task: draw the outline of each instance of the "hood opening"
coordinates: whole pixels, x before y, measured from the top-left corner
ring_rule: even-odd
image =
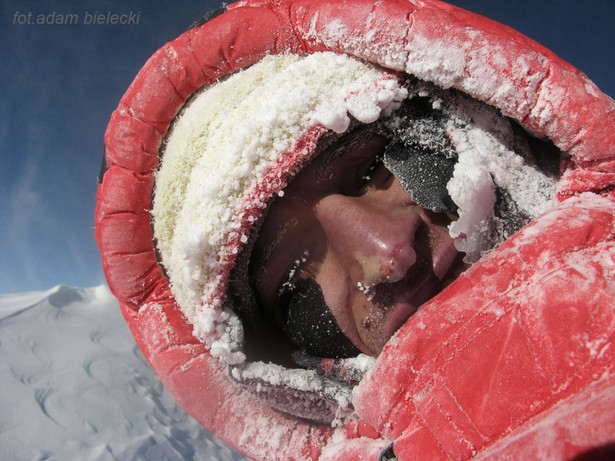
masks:
[[[355,358],[334,360],[329,357],[315,357],[300,350],[258,309],[246,271],[250,264],[251,247],[258,236],[259,222],[266,217],[266,210],[273,200],[282,200],[283,189],[309,160],[339,137],[346,136],[362,123],[388,138],[391,154],[384,161],[397,177],[402,177],[409,193],[424,207],[453,214],[455,219],[449,230],[459,251],[466,254],[467,262],[473,263],[537,216],[553,206],[556,183],[563,154],[548,141],[538,139],[526,132],[520,125],[501,115],[498,111],[455,90],[444,90],[407,76],[399,85],[406,98],[382,116],[366,117],[361,121],[350,115],[348,123],[339,118],[329,119],[329,131],[317,136],[318,141],[302,155],[273,188],[277,193],[261,198],[257,215],[249,215],[250,228],[241,230],[242,247],[233,258],[223,310],[195,306],[185,300],[198,297],[198,293],[175,294],[188,318],[205,314],[207,318],[195,321],[195,334],[203,339],[227,363],[231,377],[280,411],[319,422],[328,422],[351,411],[352,386],[357,383],[374,362],[373,358],[361,355]],[[185,193],[190,193],[185,180],[197,178],[189,169],[199,164],[198,154],[186,161],[173,163]],[[412,168],[429,162],[443,166],[428,171],[436,179],[428,184],[412,179]],[[228,104],[241,104],[235,80],[231,77],[223,82],[231,82],[231,91],[220,91],[219,98],[234,97]],[[192,256],[199,253],[201,242],[189,243],[186,252],[192,266],[202,258],[207,263],[209,256]],[[177,189],[169,179],[163,177],[167,195],[177,204]],[[435,186],[441,199],[435,202],[424,199]],[[207,118],[206,123],[216,128],[217,118],[226,116],[221,112]],[[272,56],[268,61],[270,72],[280,72]],[[167,239],[168,228],[155,233],[157,240]],[[208,196],[209,177],[205,176],[201,187]],[[155,220],[170,212],[159,209],[153,213]],[[190,103],[176,120],[189,117]],[[225,157],[219,157],[210,167],[219,166]],[[197,136],[192,143],[203,143],[205,138]],[[304,131],[293,133],[296,142]],[[166,254],[173,252],[166,241]],[[251,172],[241,168],[242,173],[249,177]],[[165,258],[161,258],[165,269],[169,273]],[[326,111],[317,120],[327,119]],[[201,273],[199,267],[191,277]],[[264,79],[268,72],[258,74]],[[174,126],[169,137],[177,131]]]

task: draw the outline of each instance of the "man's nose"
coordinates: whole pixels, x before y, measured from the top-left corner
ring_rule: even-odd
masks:
[[[402,279],[416,260],[416,254],[414,246],[414,236],[422,221],[419,215],[410,207],[395,206],[388,203],[384,205],[376,198],[369,196],[347,196],[339,194],[330,194],[319,200],[315,207],[315,215],[321,226],[327,239],[327,250],[334,253],[348,272],[353,283],[361,283],[368,286],[374,284],[385,282],[393,283]]]

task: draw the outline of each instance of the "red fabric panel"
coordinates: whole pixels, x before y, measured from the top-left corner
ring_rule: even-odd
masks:
[[[611,127],[615,124],[615,103],[607,96],[602,93],[579,71],[538,44],[507,27],[489,20],[438,2],[429,3],[412,15],[413,23],[409,35],[409,46],[414,50],[420,47],[427,61],[441,62],[450,58],[464,59],[465,65],[462,73],[456,73],[457,69],[452,66],[450,76],[436,68],[435,75],[421,68],[420,78],[432,77],[464,91],[501,109],[505,115],[509,115],[520,121],[531,130],[551,138],[563,151],[570,151],[574,157],[580,160],[615,158],[614,133]],[[413,62],[408,62],[408,69],[413,70]],[[446,54],[454,50],[454,54]]]
[[[474,97],[501,109],[504,114],[520,120],[528,114],[537,101],[539,84],[546,72],[546,57],[527,45],[530,40],[526,38],[522,40],[511,29],[467,12],[459,14],[457,9],[443,8],[437,3],[431,3],[412,15],[413,23],[408,38],[409,60],[405,69],[421,78],[445,87],[457,88]]]
[[[599,160],[603,161],[615,159],[615,132],[612,128],[615,124],[615,101],[603,93],[584,75],[580,71],[558,58],[554,58],[550,63],[548,76],[542,84],[540,90],[540,101],[525,122],[531,127],[540,127],[548,137],[554,139],[560,148],[571,153],[578,165]]]
[[[332,51],[340,52],[376,63],[388,68],[403,70],[406,59],[404,48],[408,29],[411,25],[411,15],[416,8],[409,2],[400,1],[347,0],[335,2],[300,0],[291,3],[291,19],[300,38],[309,52]]]
[[[464,459],[506,436],[542,413],[581,394],[592,396],[585,391],[613,371],[615,360],[615,313],[613,306],[615,287],[612,283],[615,249],[614,207],[610,201],[587,195],[563,203],[559,208],[544,215],[480,261],[455,283],[415,314],[388,345],[372,375],[361,386],[357,404],[361,415],[390,439],[400,438],[395,450],[410,459],[421,454],[425,444],[442,448],[441,460],[447,456]],[[583,428],[589,445],[579,446],[578,451],[604,441],[604,429],[600,437],[591,438],[597,427],[589,423]],[[600,420],[615,434],[615,417]]]
[[[141,177],[119,167],[112,165],[107,171],[103,182],[99,187],[97,196],[98,200],[96,214],[96,238],[101,252],[103,267],[110,289],[121,301],[136,308],[147,299],[160,281],[159,269],[152,245],[153,238],[150,224],[151,218],[148,212],[152,188],[152,173]]]
[[[166,56],[163,52],[159,51],[150,58],[138,74],[122,99],[122,103],[127,107],[132,117],[152,127],[161,133],[165,133],[169,125],[184,101],[164,72],[162,67]]]
[[[108,165],[116,165],[136,173],[143,174],[150,172],[158,165],[158,150],[164,134],[151,126],[135,118],[126,107],[121,104],[113,113],[105,134],[106,158]]]
[[[101,185],[99,193],[98,212],[102,216],[106,216],[121,213],[131,213],[143,215],[149,215],[148,211],[151,206],[151,197],[153,190],[153,173],[151,170],[145,174],[135,173],[127,169],[111,165],[105,175],[104,181]]]
[[[614,452],[613,439],[613,418],[612,411],[615,407],[615,377],[612,375],[586,388],[550,409],[538,415],[520,428],[482,452],[476,460],[500,460],[509,459],[512,452],[517,459],[580,459],[597,461],[611,459]]]
[[[194,54],[206,74],[216,78],[253,64],[257,62],[268,54],[277,54],[285,52],[300,52],[300,43],[294,35],[287,18],[287,9],[282,6],[277,8],[269,2],[256,2],[244,5],[240,2],[228,7],[229,11],[223,15],[217,17],[203,26],[205,30],[195,31],[190,41]],[[273,4],[286,2],[272,2]]]

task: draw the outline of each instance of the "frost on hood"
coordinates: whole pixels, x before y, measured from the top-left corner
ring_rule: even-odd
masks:
[[[459,157],[451,180],[446,187],[459,209],[459,219],[451,224],[449,229],[458,250],[466,253],[467,262],[475,262],[485,253],[508,238],[531,220],[555,206],[556,177],[545,172],[533,161],[531,147],[514,129],[511,121],[500,116],[496,110],[469,99],[464,99],[453,109],[447,128]]]
[[[501,116],[496,110],[453,91],[445,91],[412,79],[401,81],[397,75],[343,55],[318,53],[302,57],[291,55],[272,56],[198,93],[179,115],[167,139],[157,177],[153,209],[155,238],[177,302],[194,328],[194,334],[208,346],[211,354],[227,365],[232,377],[278,409],[316,420],[329,420],[350,407],[351,395],[350,386],[313,370],[291,369],[269,363],[247,361],[243,349],[243,325],[226,300],[230,270],[253,235],[253,227],[273,197],[282,197],[288,174],[293,172],[285,163],[307,131],[317,126],[340,135],[356,123],[377,123],[400,147],[397,152],[414,151],[415,157],[394,157],[392,148],[384,162],[397,176],[418,204],[431,209],[459,215],[449,228],[458,250],[465,252],[472,263],[530,220],[552,207],[556,180],[533,161],[532,148],[511,121]],[[419,116],[402,108],[420,103],[429,105],[428,116]],[[360,360],[342,365],[352,369],[359,363],[363,373],[373,361]],[[293,161],[301,165],[315,152],[306,152],[307,159]],[[246,215],[245,209],[258,211]]]

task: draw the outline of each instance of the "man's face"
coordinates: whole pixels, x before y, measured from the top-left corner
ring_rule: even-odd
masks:
[[[313,312],[321,312],[323,317],[331,314],[344,336],[336,339],[326,338],[336,333],[322,332],[324,346],[329,341],[351,341],[344,351],[354,348],[368,355],[377,356],[390,337],[422,305],[454,280],[465,267],[461,254],[456,251],[447,229],[452,216],[427,210],[416,205],[395,176],[384,167],[381,160],[387,141],[384,137],[363,130],[346,136],[324,151],[295,177],[281,196],[271,205],[256,242],[252,258],[251,269],[260,307],[267,311],[292,340],[298,317],[309,323]]]

